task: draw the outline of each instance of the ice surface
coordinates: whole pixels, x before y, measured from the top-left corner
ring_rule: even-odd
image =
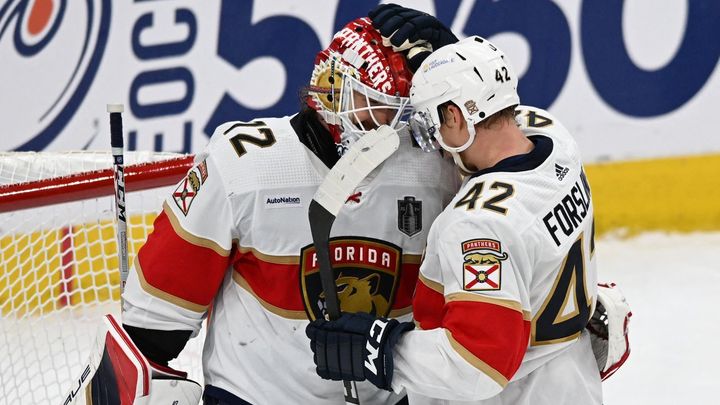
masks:
[[[630,326],[631,354],[626,364],[603,384],[605,405],[638,405],[715,404],[720,403],[717,392],[720,387],[720,343],[720,317],[715,304],[720,303],[720,233],[699,233],[686,235],[647,234],[628,240],[604,238],[597,241],[598,267],[601,280],[614,281],[621,287],[633,311]]]

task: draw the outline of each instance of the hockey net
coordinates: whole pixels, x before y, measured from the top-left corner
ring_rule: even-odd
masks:
[[[102,315],[107,313],[120,314],[120,286],[115,225],[112,159],[109,153],[90,152],[38,153],[0,153],[0,397],[7,403],[58,404],[80,374],[89,354]],[[192,166],[192,156],[151,152],[126,153],[125,166],[129,264],[145,240],[163,200]],[[200,360],[203,335],[191,341],[172,366],[189,372],[189,377],[202,383]]]

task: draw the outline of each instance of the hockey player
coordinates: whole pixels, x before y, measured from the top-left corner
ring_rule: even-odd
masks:
[[[315,320],[307,329],[319,374],[325,378],[374,382],[376,386],[397,392],[406,389],[411,403],[469,401],[485,404],[601,404],[601,371],[604,377],[626,359],[628,350],[626,332],[629,311],[622,297],[610,288],[593,324],[599,336],[597,348],[605,358],[596,361],[587,324],[595,311],[598,294],[591,192],[576,143],[557,118],[540,109],[518,105],[517,77],[501,51],[487,40],[474,36],[437,50],[424,61],[412,81],[411,100],[417,112],[409,121],[420,146],[427,150],[443,149],[452,155],[458,167],[468,175],[459,192],[432,225],[413,302],[415,324],[362,314],[344,314],[336,321]],[[609,311],[612,320],[605,324]]]
[[[165,201],[151,233],[135,260],[123,297],[122,331],[116,327],[113,346],[125,365],[147,364],[139,369],[165,379],[183,377],[166,366],[208,319],[207,334],[203,356],[205,404],[342,404],[343,386],[317,377],[304,331],[310,320],[324,317],[325,308],[308,220],[308,205],[321,181],[346,148],[365,133],[386,124],[400,132],[401,147],[352,193],[334,224],[330,247],[343,312],[365,311],[377,316],[410,319],[412,297],[429,226],[458,189],[461,180],[452,162],[422,152],[403,128],[407,119],[411,76],[404,55],[386,46],[367,18],[359,18],[340,29],[328,47],[317,55],[303,111],[291,117],[261,118],[248,122],[229,122],[218,127],[205,150],[196,156],[196,164]],[[362,382],[357,388],[364,404],[395,404],[403,397]],[[137,378],[110,377],[105,385],[120,391],[132,400],[147,392]]]

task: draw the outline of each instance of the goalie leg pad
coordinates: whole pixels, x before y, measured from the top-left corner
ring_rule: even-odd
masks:
[[[123,367],[120,365],[128,360],[119,358],[116,348],[108,347],[115,344],[109,339],[110,343],[106,341],[106,346],[99,365],[91,381],[89,389],[86,393],[88,404],[111,404],[132,403],[134,396],[129,394],[126,383],[133,385],[136,381],[129,381],[124,378],[136,379],[137,375],[134,370],[128,369],[129,373],[124,373],[118,370],[123,378],[120,381],[114,367]],[[113,356],[116,360],[115,366],[109,356]],[[123,390],[119,390],[119,384],[123,385]],[[124,398],[121,397],[121,391],[124,395]],[[111,355],[109,350],[115,352]]]
[[[98,336],[96,343],[87,365],[78,381],[78,386],[67,395],[64,405],[75,404],[98,405],[140,405],[162,403],[181,405],[197,405],[201,399],[202,388],[196,382],[186,379],[186,374],[166,367],[155,365],[146,359],[112,315],[105,315],[104,328]]]

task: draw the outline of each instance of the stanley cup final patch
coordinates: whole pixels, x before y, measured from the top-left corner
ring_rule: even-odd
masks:
[[[408,236],[412,237],[422,230],[422,201],[416,200],[415,197],[409,196],[405,196],[403,200],[398,200],[398,229]]]
[[[501,289],[501,276],[502,262],[508,258],[507,253],[502,252],[502,247],[500,242],[492,239],[473,239],[462,242],[463,264],[463,289],[467,291],[492,291]]]

